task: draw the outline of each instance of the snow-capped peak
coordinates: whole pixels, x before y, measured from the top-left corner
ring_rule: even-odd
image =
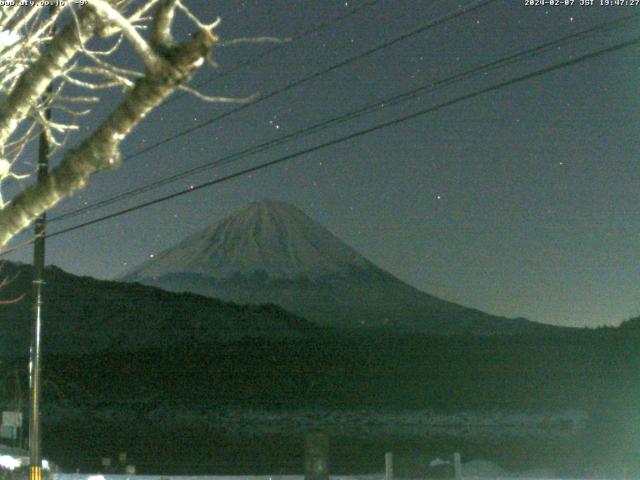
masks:
[[[375,268],[370,262],[294,206],[280,202],[266,200],[251,204],[238,212],[190,237],[175,247],[162,252],[133,271],[130,276],[134,278],[154,278],[171,273],[194,273],[225,279],[239,275],[264,274],[273,279],[317,278],[328,275],[338,275],[364,269]]]

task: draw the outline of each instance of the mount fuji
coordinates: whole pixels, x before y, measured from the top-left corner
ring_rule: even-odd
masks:
[[[233,215],[187,238],[177,245],[164,251],[135,268],[120,280],[137,282],[171,291],[185,291],[235,302],[253,304],[268,303],[275,304],[316,323],[349,330],[369,328],[387,328],[395,331],[435,334],[468,334],[483,335],[533,333],[554,330],[552,326],[521,319],[498,317],[437,298],[407,284],[374,264],[294,206],[276,201],[262,201],[250,205]]]

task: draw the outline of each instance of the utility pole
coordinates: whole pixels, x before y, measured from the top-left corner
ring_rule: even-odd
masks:
[[[46,213],[44,213],[35,221],[34,270],[33,288],[34,294],[34,312],[30,356],[30,371],[31,375],[30,396],[29,451],[30,455],[30,480],[42,480],[42,467],[40,417],[41,371],[41,333],[44,277],[45,249]],[[49,144],[43,128],[39,140],[38,174],[37,178],[39,183],[44,181],[48,175]],[[50,118],[50,111],[46,111],[45,116]]]
[[[34,268],[33,290],[34,294],[34,311],[30,355],[30,410],[29,433],[29,453],[30,459],[29,480],[42,480],[42,466],[40,414],[41,378],[41,335],[44,279],[46,219],[46,213],[42,213],[35,221]],[[46,181],[49,171],[50,144],[43,125],[39,137],[37,183],[41,184]],[[51,110],[47,105],[44,114],[46,120],[51,119]],[[52,88],[50,84],[43,100],[49,101],[49,97],[52,92]],[[49,12],[51,16],[55,7],[51,6]]]
[[[30,356],[30,371],[31,375],[30,396],[29,449],[30,455],[30,480],[42,480],[42,467],[40,417],[41,373],[41,335],[44,279],[45,249],[46,213],[42,213],[35,222],[34,267],[33,289],[34,293],[34,312]],[[48,175],[48,164],[50,148],[46,134],[43,128],[40,134],[39,142],[37,183],[44,182]],[[49,108],[45,113],[45,118],[50,118],[51,114]]]

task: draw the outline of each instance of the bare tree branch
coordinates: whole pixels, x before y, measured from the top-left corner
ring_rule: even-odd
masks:
[[[0,106],[0,151],[20,122],[25,119],[53,79],[63,73],[65,67],[80,49],[81,45],[79,38],[89,33],[95,25],[96,20],[89,7],[83,7],[79,13],[77,24],[72,22],[50,42],[47,49],[34,64],[23,73],[10,94]]]
[[[243,37],[227,40],[220,42],[219,46],[222,47],[232,46],[244,44],[263,43],[271,43],[282,44],[290,42],[291,38],[287,37],[285,38],[281,38],[266,36],[260,36],[258,37]]]
[[[181,85],[179,89],[196,97],[197,98],[206,102],[217,103],[225,103],[240,104],[249,103],[258,99],[260,95],[256,94],[246,97],[235,98],[233,97],[209,96],[203,94],[197,90],[187,86],[188,85]]]
[[[3,277],[0,281],[0,290],[2,290],[8,286],[12,283],[18,278],[18,274],[17,274],[10,278],[8,277]],[[0,305],[4,305],[17,303],[25,298],[26,294],[25,292],[17,297],[12,299],[6,299],[0,300]],[[4,267],[5,262],[0,262],[0,273]]]
[[[121,30],[123,34],[130,42],[142,60],[146,68],[151,71],[159,68],[160,58],[147,42],[138,32],[128,20],[117,10],[103,0],[88,0],[89,4],[94,8],[100,17],[107,22],[114,24]]]
[[[55,168],[45,182],[28,188],[16,196],[0,213],[0,246],[5,245],[10,238],[30,224],[35,218],[65,197],[85,186],[91,174],[99,170],[112,168],[118,165],[120,160],[119,147],[121,142],[142,119],[176,89],[191,78],[196,69],[203,64],[217,38],[211,31],[200,31],[189,41],[176,46],[164,45],[159,70],[145,72],[145,76],[137,80],[135,87],[126,94],[122,102],[95,132],[88,137],[75,149],[67,152],[59,166]],[[166,11],[166,3],[160,6],[160,11]]]
[[[253,101],[256,95],[244,98],[230,98],[203,94],[187,85],[196,70],[211,59],[212,46],[221,44],[213,31],[221,23],[219,18],[210,23],[203,22],[180,0],[87,0],[87,4],[77,10],[70,1],[63,17],[59,8],[51,17],[42,14],[43,8],[0,8],[0,189],[4,180],[25,178],[14,170],[23,151],[42,131],[55,151],[65,146],[71,133],[80,131],[79,117],[89,114],[94,104],[99,102],[101,89],[120,88],[123,96],[121,102],[100,125],[74,148],[65,150],[61,161],[45,181],[24,188],[5,204],[0,193],[0,248],[41,214],[86,185],[93,172],[116,167],[120,164],[120,145],[145,116],[176,90],[183,90],[203,101],[241,103]],[[113,54],[121,48],[131,48],[142,59],[143,72],[117,65]],[[196,26],[196,33],[183,43],[176,42],[172,30],[176,14],[182,15]],[[254,39],[236,39],[227,44],[280,41],[267,36]],[[67,24],[56,33],[51,29],[67,17]],[[117,34],[116,42],[100,42],[95,37],[105,38]],[[44,114],[46,110],[57,111],[55,120]]]
[[[172,47],[175,43],[171,31],[172,24],[175,14],[175,9],[177,4],[177,0],[159,0],[159,6],[153,18],[151,32],[151,41],[155,49],[159,50]]]

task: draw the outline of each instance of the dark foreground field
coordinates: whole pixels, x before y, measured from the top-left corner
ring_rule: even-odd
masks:
[[[521,337],[417,337],[329,336],[311,341],[248,339],[232,343],[188,345],[176,349],[45,357],[45,400],[44,451],[66,469],[98,470],[101,456],[115,457],[124,450],[141,473],[300,473],[305,430],[323,429],[322,416],[326,416],[333,470],[339,473],[381,472],[385,450],[396,452],[398,474],[422,475],[429,460],[461,451],[465,459],[482,458],[495,461],[506,469],[516,471],[545,467],[567,476],[640,472],[637,454],[640,443],[640,340],[633,330],[604,330],[569,336]],[[393,418],[394,412],[427,412],[434,415],[471,418],[470,425],[482,418],[499,419],[512,414],[515,427],[466,432],[464,425],[449,430],[424,428],[424,420],[415,420],[420,428],[395,428],[407,420]],[[211,411],[232,409],[235,422],[223,422]],[[23,366],[27,359],[4,359],[5,372]],[[302,408],[314,420],[306,423],[294,420]],[[543,418],[541,428],[532,429],[525,418]],[[575,411],[582,422],[557,417]],[[15,394],[7,389],[7,408]],[[275,412],[272,420],[264,419],[268,412]]]
[[[258,436],[239,436],[207,427],[176,430],[147,427],[135,433],[131,430],[123,431],[122,426],[101,424],[99,428],[49,429],[45,438],[48,453],[68,471],[79,469],[86,472],[105,471],[100,465],[100,457],[108,455],[115,459],[118,452],[127,452],[130,463],[135,464],[139,473],[172,474],[302,474],[304,449],[303,437],[284,433]],[[518,473],[542,469],[565,477],[585,475],[590,470],[574,440],[533,438],[509,439],[464,439],[446,436],[420,437],[372,437],[368,439],[331,435],[330,453],[331,471],[337,474],[378,473],[384,471],[384,453],[394,451],[395,471],[398,476],[419,477],[427,472],[429,462],[437,457],[448,458],[455,451],[462,452],[464,460],[489,459],[507,470]]]

